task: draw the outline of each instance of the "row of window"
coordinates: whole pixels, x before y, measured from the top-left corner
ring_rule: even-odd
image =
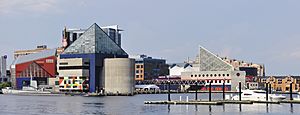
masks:
[[[143,70],[136,70],[136,73],[143,73]]]
[[[136,75],[136,78],[142,78],[144,76],[142,75]]]
[[[218,77],[221,77],[221,75],[224,77],[226,76],[229,77],[229,74],[224,75],[226,74],[218,74],[219,75],[215,74],[214,75],[212,74],[208,75],[210,74],[204,74],[200,75],[199,73],[199,75],[195,74],[196,75],[191,75],[191,77],[202,77],[200,76],[205,77],[205,76],[208,77],[210,76],[211,77],[215,76],[214,77],[220,76]]]
[[[143,65],[136,65],[136,68],[143,68]]]
[[[214,83],[224,83],[224,80],[205,80],[206,83],[211,83],[209,82]],[[230,80],[225,80],[225,83],[230,83]]]

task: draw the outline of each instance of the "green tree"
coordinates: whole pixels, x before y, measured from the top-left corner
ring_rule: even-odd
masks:
[[[3,82],[1,83],[0,84],[0,89],[7,87],[11,87],[11,83],[9,82]]]

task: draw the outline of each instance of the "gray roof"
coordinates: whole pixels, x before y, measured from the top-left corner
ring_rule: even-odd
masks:
[[[13,65],[19,64],[31,61],[37,60],[43,58],[49,57],[51,56],[55,56],[56,54],[56,49],[52,49],[48,50],[45,50],[38,53],[35,53],[27,55],[21,56],[14,60],[12,64]]]

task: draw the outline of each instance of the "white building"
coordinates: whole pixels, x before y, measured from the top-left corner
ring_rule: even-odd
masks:
[[[177,63],[173,64],[170,64],[169,71],[169,76],[172,77],[180,77],[182,72],[191,71],[193,70],[193,68],[191,64],[185,63]]]
[[[212,90],[222,90],[222,86],[224,82],[225,84],[225,89],[228,90],[236,91],[239,82],[241,82],[244,89],[246,72],[245,71],[241,71],[235,70],[233,66],[228,63],[224,61],[219,57],[202,47],[200,47],[198,59],[199,63],[193,65],[188,67],[188,69],[187,69],[180,67],[175,67],[170,68],[170,73],[176,75],[180,75],[182,80],[194,80],[201,81],[205,82],[207,87],[205,87],[201,90],[207,90],[209,82],[210,83],[212,84]],[[180,72],[181,74],[178,73]]]

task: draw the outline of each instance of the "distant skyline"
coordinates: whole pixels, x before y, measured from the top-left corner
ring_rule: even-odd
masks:
[[[284,0],[286,1],[274,0],[244,0],[194,1],[166,0],[162,1],[156,0],[150,1],[130,0],[126,1],[118,0],[100,1],[92,0],[88,1],[74,0],[4,0],[0,0],[0,30],[1,34],[0,39],[0,55],[8,55],[8,65],[13,61],[13,51],[25,49],[33,49],[38,45],[46,45],[50,48],[55,48],[61,46],[61,32],[66,25],[69,28],[86,28],[95,23],[101,26],[114,25],[118,25],[125,30],[122,34],[122,46],[125,51],[131,55],[140,54],[145,54],[152,57],[162,58],[166,59],[168,63],[182,62],[188,58],[193,59],[196,57],[200,45],[220,56],[266,65],[266,75],[300,75],[300,21],[299,8],[300,1]]]

